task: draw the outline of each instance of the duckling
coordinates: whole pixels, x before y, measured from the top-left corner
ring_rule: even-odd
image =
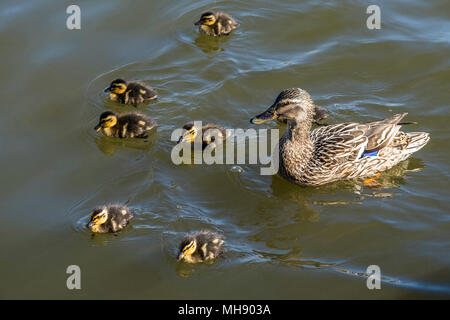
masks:
[[[105,88],[105,92],[110,92],[109,96],[111,100],[124,104],[130,104],[137,108],[138,104],[148,100],[153,100],[157,98],[157,95],[154,89],[141,82],[137,81],[127,82],[124,80],[119,78],[112,81],[109,87]]]
[[[215,12],[209,11],[202,14],[200,18],[194,25],[199,26],[200,32],[204,33],[210,36],[214,36],[229,35],[232,30],[236,29],[239,25],[231,16],[226,13],[222,12]]]
[[[212,123],[208,123],[202,126],[200,120],[199,122],[195,121],[196,122],[190,122],[184,125],[183,129],[187,130],[179,139],[177,143],[186,142],[190,143],[194,143],[196,137],[200,137],[199,133],[201,134],[202,142],[202,149],[205,149],[209,144],[214,148],[219,144],[223,143],[231,134],[231,130],[216,124]]]
[[[111,111],[105,111],[100,115],[99,122],[94,128],[97,132],[102,131],[106,136],[120,138],[148,138],[147,132],[156,126],[156,122],[150,118],[143,114],[137,113],[129,113],[121,115],[117,115]]]
[[[211,231],[201,231],[196,233],[185,236],[181,243],[179,248],[178,261],[183,260],[189,263],[197,263],[206,261],[210,261],[222,254],[222,246],[224,242],[224,236]]]
[[[87,226],[92,232],[99,233],[113,233],[122,230],[129,222],[133,217],[133,215],[128,207],[123,205],[103,205],[95,208],[91,214],[91,218]]]

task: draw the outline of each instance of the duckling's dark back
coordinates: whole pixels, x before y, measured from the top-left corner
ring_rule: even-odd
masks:
[[[230,15],[224,12],[217,12],[217,22],[220,23],[220,28],[218,31],[219,34],[223,34],[228,35],[232,30],[236,29],[239,25]]]
[[[135,82],[130,82],[127,87],[130,96],[133,97],[140,97],[143,99],[141,100],[155,99],[157,96],[156,91],[145,84],[137,81],[133,81]]]
[[[142,114],[134,113],[128,113],[120,116],[118,120],[118,124],[119,130],[122,130],[125,134],[122,133],[122,136],[130,136],[131,133],[135,137],[142,137],[146,135],[147,131],[151,130],[152,128],[156,126],[156,122],[150,118]]]
[[[109,218],[105,223],[103,227],[110,232],[115,232],[119,231],[124,228],[133,217],[133,215],[127,206],[119,205],[108,205],[107,209],[109,213]]]
[[[218,256],[222,253],[222,245],[224,240],[224,236],[220,234],[214,232],[208,231],[202,231],[196,234],[198,252],[201,254],[203,259],[214,258]],[[202,249],[206,243],[206,255]],[[208,256],[211,252],[214,256]]]

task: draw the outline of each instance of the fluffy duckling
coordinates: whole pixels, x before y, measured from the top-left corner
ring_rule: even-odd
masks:
[[[129,222],[133,217],[133,215],[128,207],[121,205],[108,205],[104,206],[96,207],[93,211],[89,222],[87,226],[92,232],[99,233],[113,233],[122,230]]]
[[[94,128],[97,132],[102,131],[107,137],[126,138],[148,138],[147,132],[156,126],[156,122],[150,118],[143,114],[137,113],[129,113],[121,115],[117,115],[113,112],[109,111],[105,111],[100,115],[99,122]]]
[[[179,261],[182,260],[189,263],[197,263],[206,261],[210,261],[214,259],[219,256],[222,252],[222,246],[224,242],[224,237],[217,233],[210,231],[201,231],[186,236],[182,241],[179,248],[179,253],[177,258]]]
[[[182,127],[187,131],[179,138],[178,143],[186,142],[189,143],[194,143],[197,137],[201,137],[202,149],[205,149],[209,144],[214,148],[219,144],[223,143],[231,134],[231,131],[219,125],[212,123],[208,123],[202,126],[200,121],[194,121],[186,124]]]
[[[105,89],[105,92],[110,92],[109,96],[111,100],[124,104],[130,104],[137,108],[138,103],[142,103],[145,101],[157,99],[157,95],[154,89],[141,82],[137,81],[127,82],[124,80],[119,78],[112,81],[110,86]]]
[[[226,13],[222,12],[215,12],[209,11],[202,14],[200,18],[194,25],[199,26],[200,32],[204,33],[210,36],[217,36],[226,35],[230,34],[232,30],[236,29],[239,25],[231,16]]]

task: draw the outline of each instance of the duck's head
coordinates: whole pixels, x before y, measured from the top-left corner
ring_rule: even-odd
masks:
[[[310,118],[314,115],[314,109],[315,107],[311,97],[306,91],[299,88],[290,88],[282,91],[278,96],[273,104],[264,112],[252,118],[250,122],[254,124],[261,124],[271,120],[277,119],[283,121],[294,120],[298,122],[304,121]]]
[[[188,237],[187,239],[183,240],[181,244],[180,243],[179,253],[177,259],[178,261],[188,258],[193,255],[197,248],[197,240],[193,237]]]
[[[108,87],[103,91],[108,92],[110,92],[116,94],[122,94],[126,91],[127,87],[127,82],[124,80],[119,78],[112,81],[109,87]]]
[[[217,19],[216,14],[216,13],[210,11],[208,12],[203,13],[198,21],[193,24],[195,25],[203,25],[210,26],[215,24]]]
[[[178,144],[183,142],[194,143],[194,141],[198,134],[199,128],[197,128],[193,122],[186,123],[183,127],[183,129],[187,130],[185,132],[179,139],[177,143],[179,143]]]
[[[86,226],[94,232],[98,232],[100,226],[104,224],[108,219],[109,213],[106,207],[96,207],[91,214],[91,217],[89,222]]]
[[[99,122],[95,127],[94,129],[98,132],[99,131],[103,128],[109,128],[115,126],[117,123],[117,115],[114,113],[110,111],[105,111],[100,115]]]

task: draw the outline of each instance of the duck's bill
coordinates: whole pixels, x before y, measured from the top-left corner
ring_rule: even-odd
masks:
[[[93,221],[90,221],[86,226],[87,228],[91,228],[93,225]]]
[[[201,21],[200,20],[196,22],[193,24],[197,26],[200,25],[201,25]]]
[[[110,92],[111,91],[111,87],[110,86],[106,88],[105,87],[104,92]]]
[[[274,120],[278,118],[278,116],[275,112],[274,113],[272,108],[269,108],[268,110],[254,117],[250,120],[251,123],[256,124],[261,124],[269,121]]]
[[[181,253],[177,256],[177,260],[179,261],[183,259],[184,258],[184,254],[182,253]]]
[[[101,128],[101,127],[99,124],[95,126],[94,129],[95,131],[99,132]]]

